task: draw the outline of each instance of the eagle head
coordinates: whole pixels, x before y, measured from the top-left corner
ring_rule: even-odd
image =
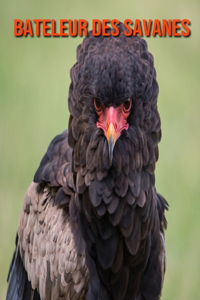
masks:
[[[128,176],[130,169],[140,172],[144,167],[150,174],[154,174],[155,164],[158,158],[158,149],[157,145],[161,137],[160,119],[157,107],[158,85],[156,79],[156,74],[153,57],[148,51],[146,42],[141,37],[128,37],[124,34],[125,28],[123,24],[119,24],[119,29],[120,33],[118,37],[103,37],[105,36],[93,37],[91,31],[89,34],[77,48],[77,61],[70,71],[71,81],[68,98],[70,115],[69,128],[69,145],[73,148],[74,162],[74,169],[76,173],[82,170],[80,174],[88,187],[96,175],[100,181],[106,177],[111,171],[116,178],[122,171]]]

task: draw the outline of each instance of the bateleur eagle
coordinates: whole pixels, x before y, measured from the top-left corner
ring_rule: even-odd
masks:
[[[161,126],[157,105],[158,87],[153,57],[148,51],[146,42],[141,37],[125,37],[123,24],[119,24],[119,37],[94,37],[91,32],[77,48],[77,61],[70,71],[71,81],[68,100],[70,114],[68,130],[57,136],[51,142],[30,185],[26,194],[20,218],[16,240],[16,247],[10,268],[7,300],[56,300],[60,299],[115,300],[160,300],[165,270],[165,252],[164,231],[166,224],[164,213],[168,206],[164,198],[155,191],[155,165],[158,158],[158,144],[161,138]]]

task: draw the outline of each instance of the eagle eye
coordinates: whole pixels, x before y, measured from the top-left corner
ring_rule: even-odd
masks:
[[[125,113],[129,112],[131,107],[132,102],[130,98],[129,100],[125,101],[123,105],[123,109]]]
[[[94,98],[94,105],[97,112],[100,112],[102,108],[101,105],[100,101],[98,100],[100,99]]]

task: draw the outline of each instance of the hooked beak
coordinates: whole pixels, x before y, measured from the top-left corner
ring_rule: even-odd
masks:
[[[111,167],[113,160],[113,153],[115,145],[116,142],[120,135],[122,130],[127,130],[129,126],[127,122],[127,116],[123,114],[122,105],[115,108],[112,106],[108,108],[104,108],[104,110],[100,110],[98,113],[99,118],[96,124],[97,124],[97,128],[101,128],[104,132],[106,138],[108,142],[109,154],[109,162]]]
[[[109,127],[108,128],[106,136],[108,141],[109,153],[109,160],[111,166],[112,164],[113,156],[113,152],[114,148],[117,138],[117,134],[115,129],[113,123],[110,123]]]

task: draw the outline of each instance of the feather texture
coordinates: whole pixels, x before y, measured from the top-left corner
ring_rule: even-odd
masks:
[[[159,114],[157,108],[158,87],[154,66],[153,57],[148,51],[146,42],[139,37],[127,37],[123,34],[125,27],[119,23],[119,37],[95,37],[90,33],[77,48],[77,61],[70,71],[71,81],[68,100],[70,114],[69,129],[53,139],[46,152],[34,177],[34,181],[30,186],[26,194],[18,228],[16,248],[13,260],[11,264],[7,300],[39,299],[44,300],[73,299],[102,300],[159,300],[165,272],[165,255],[164,232],[167,226],[164,212],[169,207],[164,198],[155,191],[155,165],[158,159],[158,144],[161,138],[161,127]],[[98,99],[105,108],[118,107],[130,98],[132,105],[127,119],[128,127],[121,132],[114,147],[112,164],[110,164],[108,142],[102,129],[97,127],[98,115],[94,106],[94,98]]]

